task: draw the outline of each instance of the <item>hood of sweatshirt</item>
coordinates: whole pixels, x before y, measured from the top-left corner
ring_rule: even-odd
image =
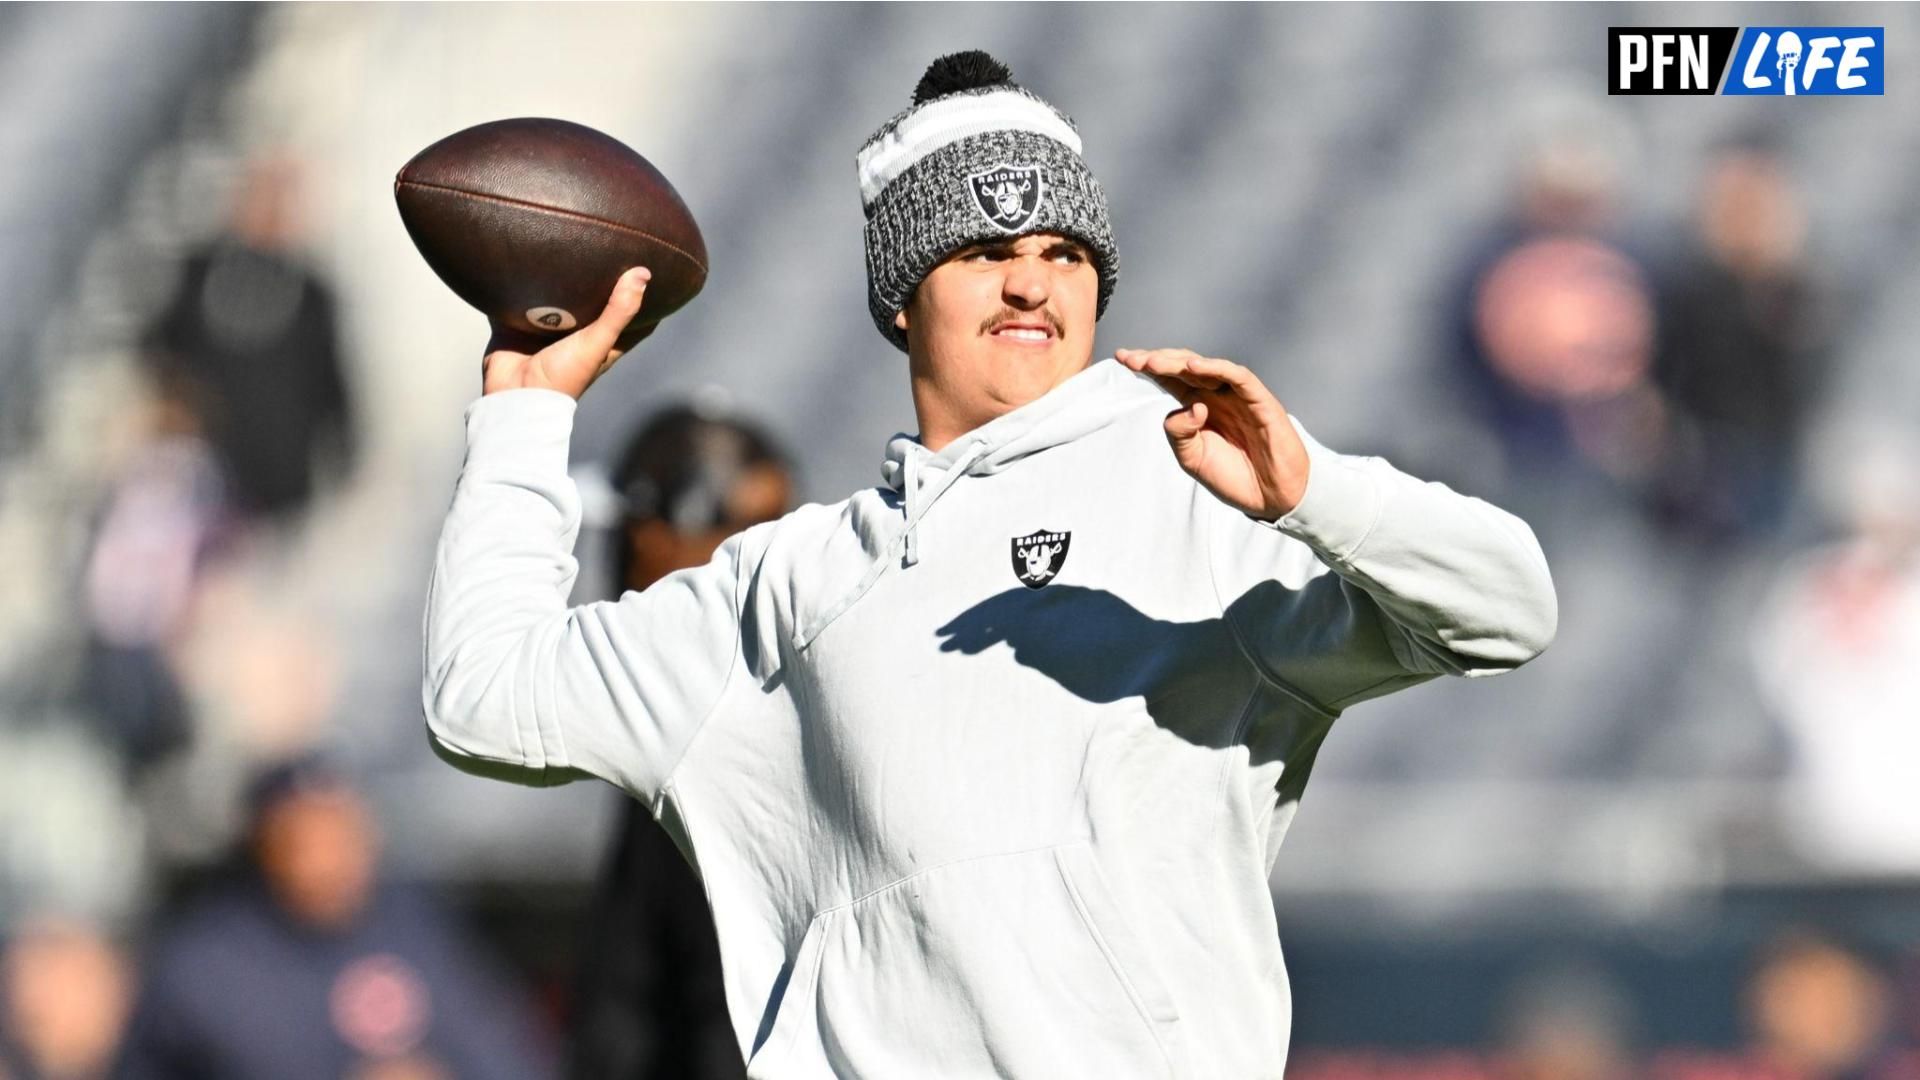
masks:
[[[859,574],[844,586],[827,588],[820,598],[826,602],[801,621],[792,645],[803,650],[835,619],[859,600],[897,557],[903,570],[919,561],[918,527],[944,495],[965,478],[989,475],[1013,468],[1053,447],[1069,443],[1101,429],[1148,402],[1171,402],[1171,397],[1153,380],[1109,359],[1094,362],[1041,397],[979,426],[936,452],[929,449],[915,436],[897,432],[888,442],[881,470],[884,488],[854,497],[851,517],[867,559]],[[884,502],[885,513],[861,513],[862,498],[876,495]]]

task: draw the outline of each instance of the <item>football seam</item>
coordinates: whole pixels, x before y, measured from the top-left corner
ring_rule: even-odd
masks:
[[[398,185],[447,193],[466,198],[515,206],[549,213],[599,225],[645,238],[666,247],[697,267],[704,278],[708,269],[701,261],[676,244],[646,231],[593,215],[508,197],[470,191],[445,185],[415,180],[400,180]]]

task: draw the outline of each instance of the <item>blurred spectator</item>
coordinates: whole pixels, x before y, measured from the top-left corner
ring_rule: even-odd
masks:
[[[111,743],[136,765],[149,763],[188,739],[190,722],[173,652],[182,640],[207,566],[229,535],[227,497],[221,469],[197,434],[198,423],[178,401],[159,401],[144,443],[111,488],[87,559],[81,604],[89,634],[86,686],[96,715]]]
[[[1629,1080],[1638,1074],[1631,1048],[1631,1005],[1625,995],[1602,970],[1571,966],[1543,969],[1520,979],[1509,992],[1505,1011],[1502,1076],[1510,1080]]]
[[[1658,402],[1648,386],[1656,332],[1655,301],[1647,274],[1618,238],[1616,175],[1619,163],[1603,141],[1570,126],[1531,148],[1521,166],[1511,207],[1467,262],[1454,302],[1459,324],[1458,369],[1474,408],[1502,442],[1514,482],[1550,478],[1570,467],[1591,467],[1622,480],[1635,480],[1649,467],[1654,451],[1649,436],[1659,430]]]
[[[323,464],[342,471],[350,466],[354,448],[353,411],[339,346],[333,289],[294,254],[301,239],[301,169],[291,157],[268,157],[255,162],[244,177],[229,233],[187,259],[173,303],[147,335],[150,360],[163,397],[184,403],[225,474],[234,506],[248,518],[280,519],[304,509],[316,491],[316,474]]]
[[[1836,492],[1849,528],[1842,541],[1802,554],[1785,567],[1754,623],[1750,656],[1763,699],[1786,730],[1792,749],[1788,781],[1780,790],[1781,826],[1788,839],[1809,863],[1829,872],[1891,875],[1920,873],[1920,692],[1920,447],[1902,435],[1883,431],[1851,458],[1852,475],[1830,477],[1829,494]]]
[[[292,254],[299,239],[299,168],[287,157],[256,161],[244,177],[228,235],[187,259],[174,301],[147,333],[146,352],[155,389],[151,428],[110,493],[88,560],[83,596],[90,636],[85,686],[108,737],[134,765],[147,765],[190,739],[192,725],[177,652],[211,560],[251,522],[284,520],[309,504],[323,468],[345,469],[352,456],[352,417],[337,339],[333,292]]]
[[[1829,940],[1809,935],[1788,935],[1770,946],[1747,988],[1746,1004],[1756,1058],[1783,1076],[1811,1080],[1878,1080],[1886,1074],[1879,1066],[1891,1033],[1892,1003],[1888,981],[1857,954]]]
[[[676,843],[643,806],[623,796],[622,824],[589,923],[569,1075],[583,1080],[703,1080],[744,1077],[744,1065],[726,1007],[717,940],[703,886]],[[785,458],[756,426],[709,409],[682,406],[659,413],[632,439],[612,479],[624,505],[623,537],[616,547],[617,581],[639,591],[675,570],[703,565],[729,535],[785,514],[794,484]]]
[[[376,874],[377,840],[369,809],[339,774],[310,758],[266,772],[251,794],[250,862],[241,878],[195,906],[161,935],[153,950],[118,1075],[129,1078],[341,1078],[524,1078],[550,1074],[524,1030],[529,1012],[507,994],[438,907],[418,893],[382,886]]]
[[[10,1080],[95,1080],[106,1075],[122,1036],[131,992],[130,968],[118,947],[91,925],[63,919],[29,920],[8,944],[0,961],[0,1076]]]
[[[1737,539],[1773,529],[1783,517],[1805,421],[1825,381],[1825,345],[1817,299],[1805,257],[1807,215],[1782,163],[1766,150],[1744,147],[1722,152],[1709,163],[1696,210],[1690,245],[1674,271],[1663,302],[1661,343],[1653,379],[1665,398],[1668,429],[1655,494],[1655,512],[1671,530],[1707,542]]]

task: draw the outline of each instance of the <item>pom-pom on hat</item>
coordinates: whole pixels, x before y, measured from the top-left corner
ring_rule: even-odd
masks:
[[[857,163],[864,213],[870,312],[880,333],[904,351],[907,337],[893,322],[927,274],[953,251],[987,240],[1048,231],[1071,237],[1090,249],[1099,279],[1097,314],[1103,314],[1117,280],[1118,262],[1104,193],[1081,158],[1081,140],[1071,118],[1012,80],[1010,69],[987,53],[975,50],[940,57],[931,64],[915,88],[912,106],[883,125],[858,152]]]

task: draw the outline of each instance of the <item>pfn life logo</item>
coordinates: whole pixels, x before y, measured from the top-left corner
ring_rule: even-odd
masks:
[[[1608,31],[1608,93],[1613,94],[1833,95],[1884,95],[1884,35],[1882,27],[1684,27],[1638,28],[1611,27]]]
[[[1884,95],[1883,29],[1879,27],[1746,27],[1722,92],[1729,95]]]

